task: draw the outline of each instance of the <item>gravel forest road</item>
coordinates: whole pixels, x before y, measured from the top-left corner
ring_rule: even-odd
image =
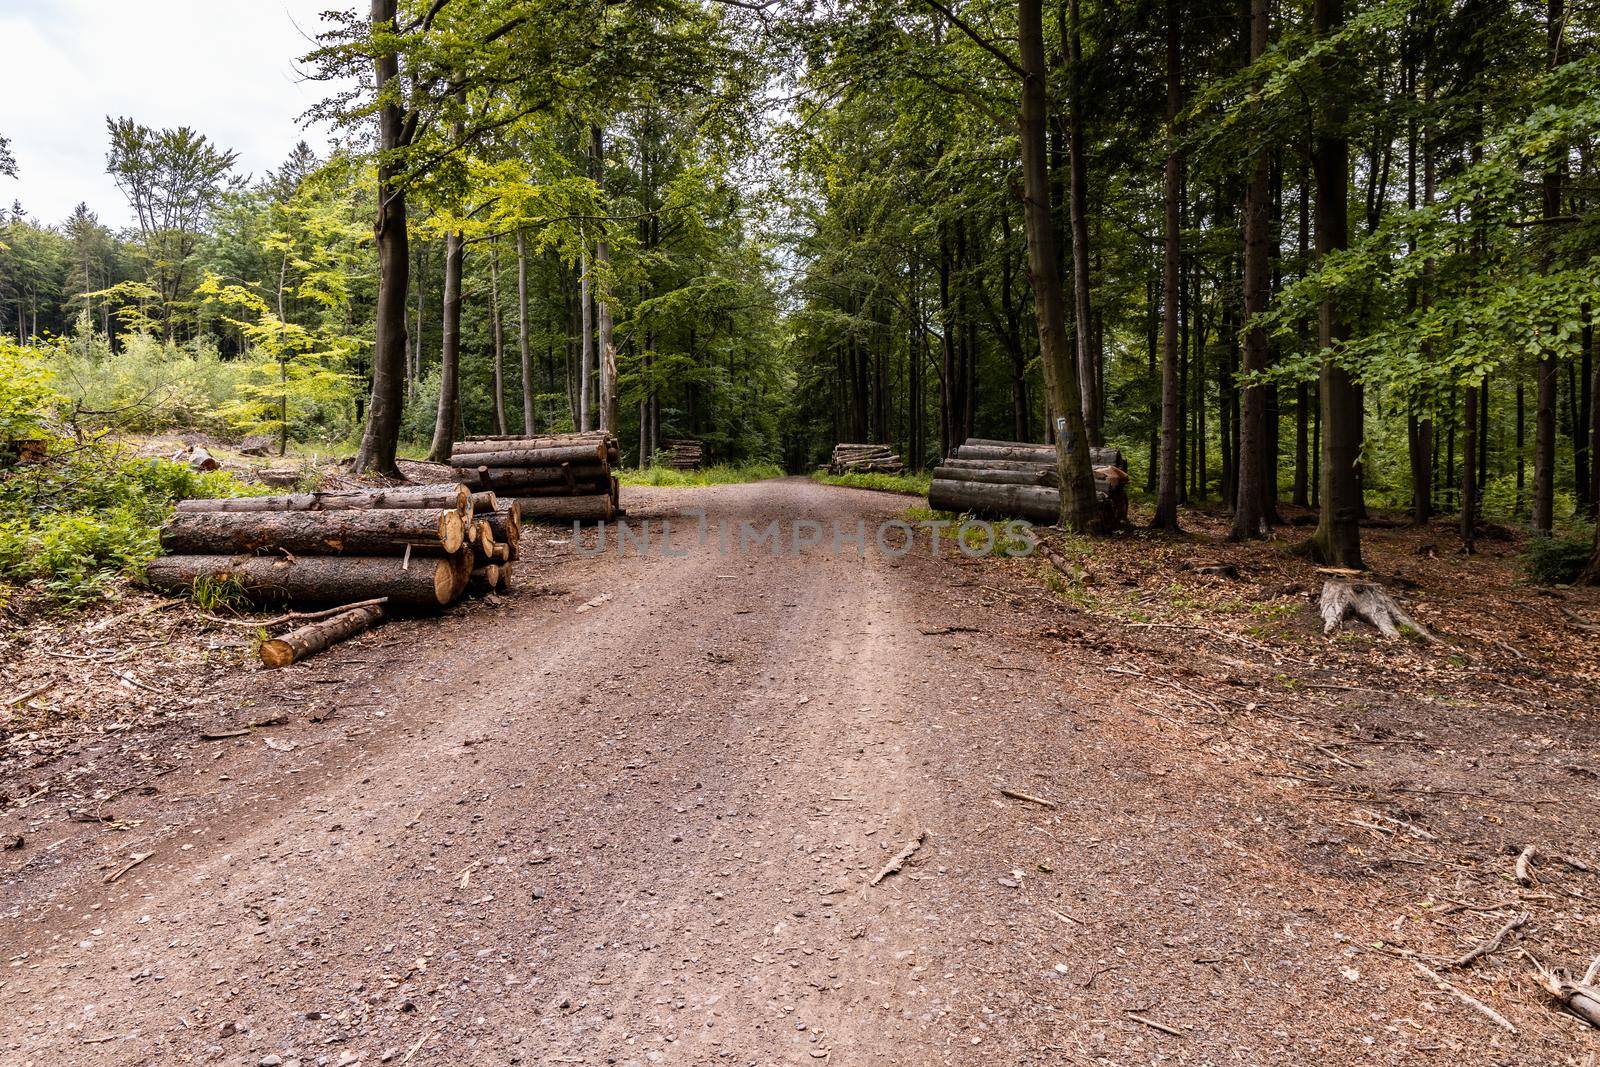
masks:
[[[11,1064],[460,1064],[1391,1063],[1429,1061],[1392,1021],[1413,1008],[1410,989],[1341,976],[1336,886],[1284,886],[1252,852],[1250,821],[1202,771],[1130,736],[1111,715],[1102,672],[1043,661],[1038,623],[983,592],[986,572],[964,560],[810,548],[796,556],[718,551],[716,528],[806,518],[850,528],[896,516],[909,499],[790,480],[698,490],[628,490],[633,520],[707,509],[712,541],[679,557],[575,553],[555,531],[533,529],[523,591],[500,606],[393,624],[299,667],[238,677],[211,693],[219,723],[290,712],[289,725],[213,742],[186,737],[154,796],[131,790],[115,804],[125,834],[68,822],[2,872],[0,1063]],[[926,833],[902,872],[869,884],[892,856]],[[1058,801],[1055,809],[1002,795],[1001,788]],[[151,857],[108,882],[135,855]]]

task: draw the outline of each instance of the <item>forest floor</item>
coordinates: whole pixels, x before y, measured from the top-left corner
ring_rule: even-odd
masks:
[[[97,614],[8,627],[0,699],[0,1060],[8,1064],[329,1063],[1588,1064],[1600,1060],[1600,1034],[1550,1004],[1532,962],[1580,974],[1600,948],[1600,665],[1600,596],[1524,585],[1509,542],[1466,560],[1445,530],[1369,529],[1369,565],[1439,643],[1321,635],[1313,602],[1322,576],[1279,544],[1226,546],[1220,519],[1190,512],[1190,536],[1056,542],[1076,564],[1067,577],[1037,559],[971,559],[925,538],[903,559],[825,544],[789,555],[719,550],[717,531],[806,518],[851,529],[907,514],[907,497],[786,480],[698,489],[627,489],[632,520],[707,513],[711,538],[680,556],[578,552],[568,530],[530,528],[516,594],[428,619],[395,621],[309,663],[270,673],[253,666],[251,631],[206,624],[187,605],[138,596]],[[1462,966],[1457,960],[1524,915],[1502,946]]]

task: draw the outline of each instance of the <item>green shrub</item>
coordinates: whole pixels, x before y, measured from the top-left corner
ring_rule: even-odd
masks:
[[[228,432],[230,425],[218,412],[234,399],[249,370],[249,362],[223,360],[210,342],[184,346],[163,343],[150,336],[135,334],[122,338],[120,350],[113,351],[102,335],[81,333],[44,350],[49,365],[55,373],[57,385],[75,411],[89,413],[89,420],[130,432],[150,433],[175,428]]]
[[[1574,535],[1555,537],[1534,537],[1530,541],[1524,554],[1530,579],[1541,584],[1569,584],[1577,579],[1594,554],[1594,540],[1592,534],[1580,533]]]
[[[0,442],[39,438],[45,435],[49,421],[63,399],[53,386],[54,376],[34,351],[22,347],[7,339],[0,339]]]
[[[719,465],[691,471],[683,471],[663,466],[653,466],[642,470],[630,469],[617,471],[620,483],[624,485],[668,487],[690,487],[749,482],[782,477],[784,473],[777,465],[756,463],[740,465]]]

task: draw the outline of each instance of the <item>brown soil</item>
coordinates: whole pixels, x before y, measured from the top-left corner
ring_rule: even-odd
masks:
[[[516,596],[430,620],[397,621],[303,665],[269,673],[249,666],[249,631],[207,626],[182,604],[12,635],[2,699],[53,686],[11,706],[0,763],[0,844],[20,834],[21,848],[0,852],[0,1063],[273,1063],[915,1063],[1582,1064],[1600,1055],[1595,1031],[1550,1007],[1529,959],[1580,973],[1600,947],[1599,881],[1597,848],[1596,635],[1567,627],[1555,601],[1517,583],[1509,557],[1460,562],[1445,536],[1375,529],[1370,562],[1441,645],[1320,637],[1311,605],[1319,576],[1276,546],[1223,547],[1212,529],[1176,544],[1142,535],[1063,550],[1084,562],[1068,579],[1030,560],[966,560],[949,543],[899,559],[810,549],[798,557],[718,553],[715,526],[805,518],[848,526],[897,516],[910,499],[787,481],[699,490],[626,490],[634,518],[707,508],[714,542],[681,558],[577,554],[566,532],[530,530]],[[1524,911],[1530,919],[1500,950],[1463,968],[1454,959]],[[1505,1018],[1512,1034],[1417,970],[1419,962]],[[1515,853],[1536,846],[1529,886],[1512,878]],[[869,881],[925,831],[901,873]],[[1595,600],[1574,596],[1558,606],[1600,618]],[[203,741],[281,713],[287,723]],[[1225,561],[1238,579],[1187,569]]]

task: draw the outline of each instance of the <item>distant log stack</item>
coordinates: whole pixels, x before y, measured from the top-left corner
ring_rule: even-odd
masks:
[[[887,445],[840,443],[835,446],[827,469],[829,474],[838,475],[850,473],[879,473],[897,475],[904,472],[904,462]]]
[[[700,468],[704,460],[704,442],[691,438],[684,439],[668,439],[663,442],[663,465],[675,470],[692,471]]]
[[[1051,525],[1059,521],[1060,497],[1055,446],[972,438],[954,450],[941,466],[935,469],[929,491],[929,507],[939,510],[1024,518]],[[1107,533],[1127,525],[1127,474],[1122,452],[1109,448],[1091,448],[1091,463],[1094,470],[1097,501],[1096,529]]]
[[[291,664],[374,625],[395,610],[438,611],[461,597],[480,570],[488,569],[487,582],[474,586],[484,592],[509,589],[511,564],[519,556],[521,510],[490,492],[473,493],[461,484],[183,501],[160,534],[165,555],[149,564],[146,581],[155,588],[187,591],[204,582],[231,582],[253,602],[283,604],[297,608],[348,604],[350,611],[312,613],[317,622],[262,644],[260,656],[267,667]],[[297,610],[274,621],[278,624],[307,617]]]
[[[613,519],[620,511],[618,483],[611,471],[620,461],[617,439],[606,432],[587,432],[539,436],[514,435],[470,437],[454,445],[451,462],[460,480],[472,490],[496,493],[502,502],[517,504],[522,519],[537,521],[601,521]]]

